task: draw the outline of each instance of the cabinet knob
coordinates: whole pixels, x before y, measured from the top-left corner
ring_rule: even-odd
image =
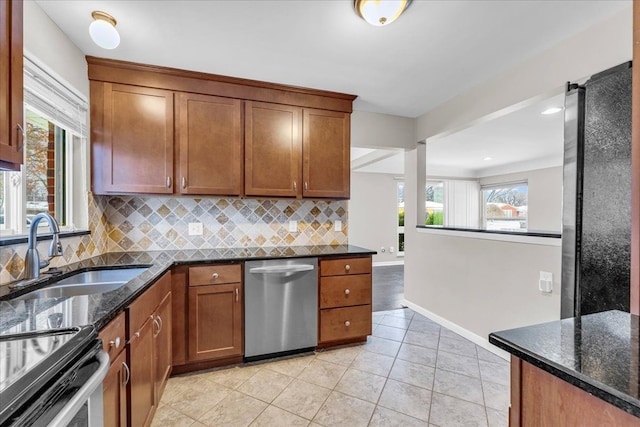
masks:
[[[347,295],[351,294],[350,293],[350,291],[347,287],[347,289],[345,289],[344,293]]]
[[[140,332],[137,332],[133,335],[138,338],[140,337]]]
[[[217,273],[213,273],[211,277],[213,278],[211,279],[215,279],[214,280],[219,278],[219,274]]]
[[[346,320],[348,321],[345,321],[345,326],[348,327],[350,326],[350,321]]]
[[[350,271],[351,268],[349,264],[347,264],[346,266],[345,264],[345,269],[346,271]]]
[[[116,339],[111,341],[109,341],[109,347],[119,348],[121,341],[120,337],[116,337]]]

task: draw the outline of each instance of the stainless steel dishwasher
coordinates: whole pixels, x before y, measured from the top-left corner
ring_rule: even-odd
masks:
[[[317,297],[317,258],[299,258],[245,262],[245,275],[244,279],[245,295],[245,359],[258,359],[281,353],[289,353],[311,349],[317,345]]]

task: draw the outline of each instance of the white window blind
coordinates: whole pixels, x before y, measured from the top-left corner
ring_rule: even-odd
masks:
[[[87,124],[87,115],[88,107],[87,102],[71,90],[64,84],[25,55],[24,60],[24,103],[45,116],[51,121],[83,138],[88,137]]]

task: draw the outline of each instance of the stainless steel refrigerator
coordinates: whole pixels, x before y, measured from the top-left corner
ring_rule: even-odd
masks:
[[[561,317],[565,318],[614,309],[629,312],[631,212],[631,61],[592,76],[584,85],[568,84],[565,101],[565,144],[564,148]]]

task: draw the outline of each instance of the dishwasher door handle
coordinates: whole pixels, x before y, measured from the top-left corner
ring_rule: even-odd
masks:
[[[276,266],[256,267],[250,268],[249,272],[255,274],[278,274],[298,272],[311,271],[315,269],[315,265],[301,264],[299,265]]]

